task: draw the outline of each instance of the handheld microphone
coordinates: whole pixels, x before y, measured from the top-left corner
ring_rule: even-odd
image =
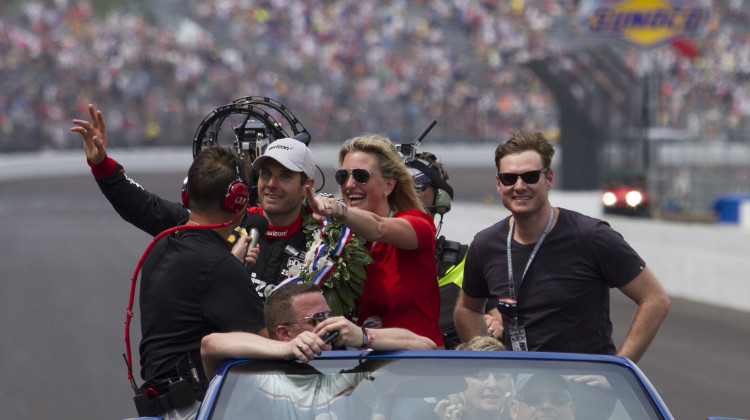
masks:
[[[251,240],[248,246],[248,250],[254,248],[257,244],[260,238],[267,232],[269,225],[268,221],[265,216],[259,214],[247,213],[242,223],[243,227],[247,230]],[[245,267],[247,267],[247,263],[245,263]]]

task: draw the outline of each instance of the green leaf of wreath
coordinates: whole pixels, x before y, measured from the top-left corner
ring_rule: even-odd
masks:
[[[336,315],[349,315],[355,306],[355,302],[362,294],[366,277],[366,267],[374,261],[369,251],[365,246],[366,241],[357,234],[353,234],[350,240],[345,246],[340,257],[328,256],[335,265],[333,270],[320,286],[329,305]],[[330,220],[323,230],[318,221],[314,219],[309,211],[303,211],[303,228],[306,238],[306,245],[309,250],[323,243],[329,243],[329,250],[333,248],[341,235],[343,226],[340,221]],[[316,273],[309,270],[312,261],[305,261],[305,267],[298,276],[310,282]]]

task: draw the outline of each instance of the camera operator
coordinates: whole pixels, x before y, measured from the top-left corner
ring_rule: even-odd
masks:
[[[436,261],[441,298],[440,327],[443,332],[446,349],[454,349],[460,342],[453,320],[453,309],[458,297],[463,280],[463,269],[468,245],[448,240],[443,236],[439,236],[436,243]],[[453,188],[447,183],[449,175],[443,164],[437,158],[434,154],[427,152],[417,153],[414,159],[407,158],[406,164],[414,180],[417,190],[417,195],[430,215],[440,217],[438,229],[438,235],[444,214],[450,211],[453,194]],[[502,336],[502,326],[501,317],[495,306],[488,305],[485,317],[487,328],[487,334],[496,338]]]

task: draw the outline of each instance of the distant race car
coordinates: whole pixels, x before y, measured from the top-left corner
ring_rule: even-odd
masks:
[[[346,350],[325,352],[309,364],[280,360],[252,360],[230,361],[223,365],[212,380],[196,419],[347,419],[475,419],[479,410],[496,414],[498,419],[522,418],[529,413],[549,410],[551,418],[617,420],[674,419],[652,385],[636,365],[624,357],[565,353],[492,351],[461,351],[451,350],[379,352]]]
[[[605,214],[610,214],[641,217],[651,217],[649,196],[643,188],[634,186],[621,185],[605,189],[602,193],[603,210]]]

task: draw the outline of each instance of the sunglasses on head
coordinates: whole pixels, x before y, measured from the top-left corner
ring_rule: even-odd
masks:
[[[507,173],[497,173],[498,178],[501,183],[505,186],[510,186],[514,185],[519,177],[527,184],[534,184],[538,182],[540,178],[541,173],[546,173],[548,170],[548,168],[544,168],[539,170],[531,171],[519,174]]]
[[[366,169],[359,168],[355,169],[349,170],[342,169],[335,171],[335,178],[336,182],[340,185],[344,185],[348,181],[350,173],[356,183],[361,184],[366,184],[369,180],[374,174]]]
[[[565,392],[530,392],[528,393],[524,393],[518,396],[518,399],[529,406],[537,406],[542,405],[545,401],[548,398],[551,404],[558,407],[563,406],[571,402],[571,397],[569,393]]]
[[[315,327],[324,320],[329,318],[333,316],[333,311],[324,311],[315,313],[310,316],[305,317],[292,321],[282,324],[288,326],[302,321],[309,320],[312,326]]]

